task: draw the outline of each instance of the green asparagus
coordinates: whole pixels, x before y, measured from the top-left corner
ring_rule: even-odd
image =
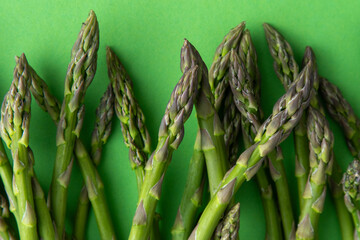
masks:
[[[95,166],[99,165],[101,158],[103,146],[106,142],[111,132],[111,121],[113,117],[114,107],[114,97],[113,90],[111,84],[109,84],[107,89],[101,98],[100,103],[96,110],[96,117],[94,129],[92,134],[91,143],[91,158]],[[84,239],[85,229],[88,215],[89,205],[88,192],[85,185],[83,187],[80,194],[77,208],[75,217],[74,230],[73,236],[78,240]]]
[[[231,68],[230,68],[232,76],[230,81],[230,85],[233,92],[236,105],[242,114],[242,126],[247,128],[243,130],[244,138],[249,139],[252,145],[256,134],[261,123],[261,119],[262,111],[260,105],[260,92],[259,81],[256,77],[257,73],[256,63],[251,59],[256,57],[250,57],[251,54],[256,55],[249,33],[245,33],[241,43],[243,51],[242,53],[243,57],[239,58],[234,52],[231,57]],[[285,239],[293,239],[295,232],[295,226],[289,190],[285,169],[283,162],[283,157],[281,148],[277,147],[273,152],[269,153],[268,158],[269,167],[272,179],[275,183],[278,202]],[[256,176],[259,178],[259,173],[262,174],[260,169]]]
[[[56,140],[57,150],[50,192],[50,205],[52,214],[57,230],[58,238],[62,239],[64,235],[64,230],[67,196],[67,190],[70,179],[72,168],[72,158],[75,141],[79,136],[83,121],[84,113],[84,98],[86,90],[92,81],[96,72],[97,58],[97,52],[99,45],[99,32],[98,23],[94,12],[91,10],[89,16],[83,25],[71,53],[71,60],[69,64],[65,82],[64,98],[59,118]]]
[[[31,102],[29,73],[27,67],[27,59],[23,53],[20,58],[16,58],[16,66],[14,70],[14,77],[9,92],[5,95],[1,110],[1,120],[0,125],[1,135],[7,146],[11,151],[13,159],[13,173],[14,179],[12,187],[17,200],[18,210],[18,223],[20,234],[20,238],[29,240],[38,239],[37,224],[31,180],[32,164],[30,163],[28,150],[29,138],[30,110]]]
[[[245,180],[250,180],[256,173],[263,163],[262,159],[284,140],[288,137],[293,129],[299,121],[304,110],[308,107],[310,100],[310,91],[312,88],[311,70],[312,66],[310,62],[298,76],[297,80],[293,83],[284,96],[281,97],[274,106],[272,115],[260,127],[255,140],[255,144],[246,150],[238,159],[236,165],[229,170],[224,177],[215,195],[208,204],[200,218],[189,239],[195,239],[200,240],[205,239],[209,239],[213,233],[217,224],[227,207],[231,199]]]
[[[299,71],[299,67],[294,58],[294,54],[290,45],[280,33],[274,28],[265,22],[264,27],[265,33],[270,52],[274,60],[274,67],[277,77],[279,78],[285,89],[287,89],[292,82],[296,79]],[[306,133],[306,112],[294,130],[295,157],[296,165],[295,174],[297,178],[299,203],[301,209],[303,200],[302,195],[304,191],[309,171],[309,158],[308,141]]]
[[[360,181],[360,164],[359,160],[355,159],[349,165],[345,173],[344,172],[343,183],[343,190],[345,194],[344,198],[346,206],[348,210],[352,215],[355,226],[354,239],[358,240],[360,236],[360,206],[359,197],[360,187],[359,189]]]
[[[129,149],[130,164],[136,175],[138,187],[138,192],[140,193],[144,175],[144,167],[149,155],[151,152],[151,143],[149,134],[145,124],[145,117],[140,107],[135,98],[133,90],[132,81],[128,75],[116,54],[107,46],[107,57],[108,73],[113,89],[115,96],[115,110],[120,122],[125,144]]]
[[[320,78],[320,84],[321,96],[325,101],[327,109],[333,119],[340,124],[341,128],[342,128],[346,138],[348,147],[351,153],[355,157],[359,157],[360,149],[360,120],[355,114],[351,106],[347,100],[343,96],[339,88],[324,78]]]
[[[199,128],[202,134],[201,139],[202,150],[204,154],[209,182],[210,194],[212,198],[229,166],[228,157],[226,151],[224,139],[224,131],[219,116],[214,107],[214,98],[210,90],[209,82],[207,81],[208,77],[208,72],[205,64],[202,60],[199,54],[189,41],[185,40],[184,44],[181,51],[181,70],[184,72],[196,65],[200,66],[202,77],[200,84],[201,84],[195,103]]]
[[[184,124],[191,114],[194,101],[197,95],[199,79],[201,78],[201,69],[197,65],[185,71],[172,93],[159,129],[158,145],[148,161],[145,168],[146,172],[137,206],[137,209],[133,219],[132,226],[129,238],[135,240],[148,239],[150,227],[152,223],[157,202],[160,198],[163,179],[164,175],[172,157],[173,151],[177,149],[183,139],[184,133]]]
[[[329,126],[323,114],[313,107],[309,107],[308,114],[308,119],[307,123],[308,129],[307,133],[310,147],[310,171],[307,183],[303,195],[303,206],[300,213],[299,222],[296,234],[296,239],[316,239],[318,224],[320,213],[322,213],[326,194],[326,187],[327,175],[330,175],[332,171],[333,161],[333,154],[332,150],[334,141],[332,132],[330,131]]]

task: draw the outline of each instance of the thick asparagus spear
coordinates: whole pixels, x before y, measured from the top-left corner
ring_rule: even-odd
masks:
[[[219,116],[214,107],[214,98],[211,92],[208,80],[208,74],[206,66],[196,49],[186,39],[181,51],[181,69],[184,73],[186,71],[195,65],[198,65],[202,74],[201,85],[195,104],[199,128],[202,134],[201,138],[202,150],[204,154],[209,182],[210,194],[212,198],[229,166],[228,157],[225,146],[224,137],[224,131]]]
[[[343,190],[345,194],[344,198],[346,206],[348,210],[352,215],[355,226],[354,239],[358,240],[360,235],[360,206],[359,197],[360,187],[359,189],[360,181],[360,164],[359,160],[355,159],[354,160],[354,161],[350,163],[343,177]]]
[[[155,150],[150,158],[147,162],[145,169],[146,172],[138,203],[136,212],[134,216],[131,230],[129,238],[135,240],[148,239],[150,227],[152,224],[157,201],[160,199],[162,182],[163,182],[164,175],[169,164],[174,150],[177,149],[183,138],[184,134],[184,124],[191,114],[194,101],[197,95],[199,79],[201,78],[201,69],[197,65],[187,70],[186,70],[173,91],[160,126],[158,144]]]
[[[111,124],[113,116],[114,110],[114,95],[113,90],[111,84],[109,84],[107,89],[101,98],[100,103],[96,110],[96,117],[94,129],[92,134],[91,145],[91,158],[95,166],[99,165],[101,158],[103,146],[106,142],[111,132]],[[85,185],[84,185],[81,191],[75,216],[74,231],[73,236],[78,240],[84,239],[85,231],[89,208],[88,192]]]
[[[279,99],[273,108],[273,112],[270,116],[259,129],[258,133],[255,139],[255,144],[245,151],[238,159],[236,165],[229,170],[222,181],[218,191],[208,204],[200,218],[198,223],[191,235],[189,239],[205,240],[211,237],[217,224],[227,207],[232,197],[237,191],[241,185],[246,180],[250,180],[256,173],[262,163],[262,159],[286,138],[288,137],[293,129],[299,121],[305,108],[309,105],[310,95],[310,91],[312,87],[311,70],[311,63],[309,63],[298,76],[298,80],[293,83],[284,96]]]
[[[125,144],[129,149],[130,164],[136,175],[138,187],[138,192],[140,193],[144,175],[144,167],[149,155],[151,152],[151,143],[149,134],[145,124],[145,118],[141,109],[134,96],[132,81],[128,75],[116,54],[107,46],[107,57],[108,73],[113,89],[115,96],[115,110],[120,122]]]
[[[286,90],[291,83],[295,80],[298,74],[299,68],[294,58],[294,54],[290,45],[280,33],[274,28],[268,24],[265,23],[264,26],[265,33],[269,48],[271,54],[274,60],[274,67],[276,74],[280,80],[283,85]],[[302,195],[304,191],[309,171],[309,158],[308,141],[306,133],[306,120],[307,118],[305,113],[299,123],[294,130],[294,139],[296,159],[295,158],[296,164],[295,174],[297,178],[299,203],[301,209],[303,198],[302,200]]]
[[[227,212],[223,220],[219,223],[217,227],[214,235],[213,240],[238,240],[238,235],[240,224],[240,203],[237,203]]]
[[[209,71],[209,81],[211,84],[211,90],[215,98],[215,106],[218,99],[218,109],[222,106],[225,108],[224,113],[223,122],[225,130],[224,137],[225,143],[230,159],[236,159],[238,150],[237,136],[240,129],[240,115],[233,103],[231,94],[224,98],[225,91],[228,89],[228,69],[229,49],[238,48],[238,45],[240,37],[245,25],[243,22],[229,32],[216,50],[213,63]],[[173,239],[187,239],[191,232],[195,224],[195,215],[201,201],[203,186],[204,155],[201,149],[201,135],[205,131],[199,130],[195,143],[193,154],[189,166],[189,171],[183,196],[179,208],[178,212],[172,231],[172,235]]]
[[[348,147],[350,151],[353,156],[358,158],[360,154],[360,120],[355,114],[350,104],[344,97],[341,92],[339,88],[324,78],[320,78],[320,84],[321,96],[325,101],[327,109],[331,116],[341,127],[345,135],[347,142]]]
[[[296,239],[314,239],[317,234],[319,216],[322,212],[326,194],[326,185],[327,175],[330,175],[332,171],[333,161],[333,154],[332,150],[333,146],[333,135],[324,116],[319,111],[312,107],[309,107],[308,114],[308,120],[307,124],[308,128],[307,134],[309,139],[310,151],[310,171],[307,183],[303,195],[303,206],[301,209],[298,227],[296,233]]]
[[[98,23],[94,12],[92,10],[82,27],[78,37],[72,49],[71,58],[66,77],[65,82],[64,98],[61,110],[59,123],[57,129],[57,136],[56,141],[57,149],[55,163],[50,192],[51,210],[57,229],[58,238],[62,240],[64,233],[64,229],[67,198],[67,190],[71,174],[71,163],[75,141],[79,136],[83,121],[84,113],[84,105],[83,103],[86,90],[94,78],[97,62],[97,52],[99,44],[99,32]]]
[[[242,115],[242,126],[248,128],[243,130],[245,137],[253,144],[254,138],[258,130],[261,123],[261,115],[262,111],[260,105],[260,93],[259,80],[253,77],[256,76],[256,62],[252,62],[245,53],[254,54],[255,50],[252,44],[251,38],[249,33],[245,33],[241,42],[242,49],[246,49],[242,53],[244,56],[240,59],[235,52],[231,55],[231,76],[230,84],[234,95],[235,103]],[[288,184],[286,176],[285,168],[283,164],[283,157],[281,148],[277,147],[273,152],[269,153],[268,157],[271,176],[275,184],[281,218],[285,239],[293,239],[295,234],[295,226]],[[260,178],[258,171],[257,178]],[[249,51],[247,49],[253,49]]]
[[[16,59],[16,66],[14,70],[14,78],[10,88],[9,92],[5,95],[1,110],[1,135],[7,145],[11,150],[13,159],[14,160],[13,169],[14,178],[13,185],[14,193],[17,199],[18,209],[19,223],[20,237],[23,239],[38,239],[37,228],[37,220],[35,210],[33,194],[31,183],[31,176],[32,166],[29,160],[28,146],[29,140],[29,131],[30,115],[31,97],[29,89],[30,85],[29,73],[27,67],[27,61],[25,56],[23,53],[21,57]]]

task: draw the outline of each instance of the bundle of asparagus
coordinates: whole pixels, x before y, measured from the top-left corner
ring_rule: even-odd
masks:
[[[232,240],[239,239],[240,223],[240,203],[236,195],[241,185],[255,177],[262,201],[266,225],[266,239],[318,239],[319,215],[323,212],[327,188],[329,188],[336,207],[343,239],[359,239],[360,233],[359,203],[360,165],[360,121],[337,87],[324,78],[319,77],[316,57],[312,47],[306,47],[301,69],[296,62],[292,47],[276,29],[268,24],[264,24],[266,38],[274,64],[275,71],[286,91],[274,105],[271,115],[265,118],[262,110],[260,98],[260,75],[256,50],[249,31],[244,21],[229,31],[217,48],[209,71],[196,48],[186,38],[181,49],[180,60],[181,77],[172,92],[159,128],[156,148],[152,152],[150,136],[141,104],[136,98],[133,82],[116,54],[110,47],[106,47],[106,54],[109,82],[96,110],[95,123],[90,140],[87,145],[80,138],[85,112],[85,94],[96,73],[99,44],[99,28],[96,14],[92,10],[83,25],[71,52],[71,58],[67,71],[62,104],[51,92],[46,83],[29,64],[24,54],[17,58],[12,83],[4,98],[1,109],[0,131],[2,139],[11,152],[11,159],[0,141],[0,176],[3,183],[0,188],[0,239],[59,239],[86,239],[86,233],[90,204],[94,213],[101,239],[116,239],[116,230],[119,223],[113,224],[104,189],[104,184],[97,168],[101,161],[103,149],[111,134],[114,111],[120,122],[124,142],[129,151],[130,168],[135,172],[138,196],[129,237],[134,240],[162,239],[163,231],[162,219],[157,208],[172,156],[183,140],[185,132],[185,125],[195,105],[198,131],[194,142],[193,153],[183,195],[171,233],[173,239],[211,239]],[[48,194],[44,192],[34,168],[36,156],[31,149],[29,141],[31,108],[31,94],[42,110],[47,112],[57,127],[56,138],[56,154],[51,185]],[[355,159],[344,173],[335,158],[333,150],[334,138],[318,93],[319,87],[329,113],[343,128],[349,149]],[[292,161],[290,156],[283,156],[280,145],[293,131],[294,135],[295,155],[294,160],[300,215],[295,214],[283,160]],[[70,178],[74,164],[78,164],[83,180],[83,186],[79,195],[72,229],[65,228]],[[123,161],[125,156],[115,156]]]

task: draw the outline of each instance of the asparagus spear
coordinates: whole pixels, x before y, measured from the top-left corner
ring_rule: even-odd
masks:
[[[274,28],[268,24],[264,23],[264,28],[266,37],[270,52],[274,60],[274,67],[276,74],[280,80],[286,90],[289,86],[296,78],[298,74],[299,68],[294,58],[294,54],[290,45],[280,33]],[[302,195],[304,191],[309,171],[309,158],[308,141],[306,133],[306,120],[307,118],[305,113],[299,123],[294,130],[294,139],[296,159],[295,158],[296,164],[295,174],[297,178],[298,188],[298,193],[300,208],[302,207]]]
[[[354,160],[354,161],[350,163],[343,177],[343,190],[345,194],[344,198],[346,206],[349,212],[352,214],[353,220],[355,224],[355,228],[354,239],[359,239],[360,233],[360,212],[359,191],[360,168],[360,164],[359,160],[355,159]]]
[[[261,123],[261,116],[262,111],[260,105],[260,93],[259,80],[256,79],[256,62],[252,61],[250,55],[252,54],[256,54],[249,33],[245,33],[242,40],[241,45],[243,50],[242,55],[246,55],[241,58],[239,58],[235,52],[231,55],[231,72],[232,76],[230,81],[230,85],[234,95],[236,105],[242,114],[242,126],[247,128],[243,130],[244,136],[253,145],[254,138],[258,130]],[[280,212],[285,239],[294,239],[295,227],[289,190],[285,169],[283,162],[282,148],[278,147],[268,155],[271,177],[275,183]],[[258,171],[257,178],[261,177],[261,170]]]
[[[0,238],[4,240],[11,240],[15,239],[13,232],[13,230],[9,224],[8,221],[10,214],[9,208],[9,204],[6,198],[1,194],[0,195]]]
[[[113,90],[111,84],[109,84],[106,90],[101,98],[100,103],[96,110],[96,117],[94,129],[92,134],[91,145],[91,158],[95,166],[98,166],[100,163],[102,152],[103,146],[106,142],[111,132],[111,121],[113,117],[114,108],[114,95]],[[74,231],[73,236],[78,240],[84,239],[85,229],[88,215],[89,205],[88,192],[85,185],[84,185],[81,191],[79,198],[77,209],[75,216]]]
[[[360,120],[355,114],[351,106],[347,100],[343,96],[339,88],[324,78],[320,78],[320,84],[321,96],[325,101],[327,109],[331,116],[341,127],[345,135],[347,141],[347,145],[351,153],[354,157],[358,157],[360,152]]]
[[[240,40],[245,27],[245,22],[242,22],[228,33],[217,48],[208,74],[211,91],[214,96],[215,105],[214,106],[219,115],[223,114],[222,121],[225,133],[224,134],[225,144],[230,163],[234,163],[236,160],[239,147],[238,141],[238,136],[240,129],[240,115],[235,106],[233,101],[233,97],[229,88],[229,66],[230,50],[233,49],[237,50],[239,47]]]
[[[311,169],[309,174],[308,181],[303,194],[303,206],[301,209],[298,227],[296,233],[297,239],[314,239],[316,236],[319,216],[323,209],[326,193],[326,183],[327,175],[330,175],[332,171],[333,159],[333,154],[332,150],[333,146],[333,135],[324,116],[319,111],[312,107],[309,107],[308,114],[308,121],[307,123],[308,129],[307,133],[310,147],[310,167]]]
[[[195,224],[196,220],[195,214],[197,210],[200,206],[203,194],[205,179],[206,175],[204,171],[205,165],[205,161],[203,152],[201,150],[201,137],[202,133],[200,129],[197,134],[194,146],[193,154],[189,164],[189,169],[184,192],[181,201],[175,221],[175,222],[171,231],[172,237],[173,240],[183,240],[187,239],[191,232]]]
[[[208,74],[206,66],[196,49],[186,39],[181,51],[181,70],[184,72],[195,65],[200,66],[202,76],[201,87],[195,103],[199,128],[202,134],[201,139],[202,148],[205,158],[209,183],[210,193],[211,197],[213,197],[229,165],[224,140],[224,131],[219,117],[214,107],[214,98],[211,92],[207,74]]]
[[[133,90],[132,81],[128,75],[116,54],[107,46],[107,57],[108,73],[115,95],[115,110],[120,122],[125,144],[129,149],[130,164],[136,175],[138,187],[138,192],[140,193],[144,175],[144,167],[149,155],[151,152],[151,143],[149,134],[145,124],[145,117],[140,107],[135,98]]]
[[[165,172],[170,162],[174,150],[177,149],[184,135],[184,123],[189,117],[191,113],[194,100],[197,95],[198,83],[201,76],[201,70],[197,65],[187,70],[186,70],[173,91],[160,126],[158,144],[155,150],[147,162],[145,169],[145,178],[141,190],[136,212],[134,216],[129,239],[139,240],[148,238],[149,234],[149,230],[152,223],[157,202],[160,198],[161,192],[161,188]]]
[[[16,197],[18,206],[18,222],[20,233],[20,237],[23,239],[38,239],[37,228],[37,218],[36,218],[33,194],[31,183],[31,176],[32,166],[29,162],[28,149],[31,97],[29,89],[30,87],[30,83],[28,70],[26,66],[27,61],[25,56],[23,53],[21,57],[16,59],[16,66],[14,70],[14,78],[10,88],[9,92],[5,95],[1,110],[1,120],[0,124],[1,131],[1,135],[5,142],[7,147],[11,149],[12,155],[14,161],[13,168],[14,179],[13,184],[14,193]]]
[[[0,174],[9,202],[9,209],[13,214],[15,217],[16,221],[20,226],[20,221],[18,210],[17,201],[12,187],[13,187],[12,183],[13,173],[10,163],[4,148],[2,140],[0,140]]]
[[[246,23],[243,22],[229,32],[217,49],[215,54],[213,63],[209,71],[209,83],[211,83],[211,89],[212,93],[215,97],[215,106],[218,99],[218,108],[224,104],[225,111],[222,123],[223,122],[225,129],[224,138],[230,159],[236,159],[238,150],[237,136],[240,129],[240,115],[233,103],[231,95],[227,95],[224,101],[224,95],[228,85],[228,79],[227,75],[229,54],[228,53],[229,49],[233,48],[237,48],[240,37]],[[205,133],[203,130],[199,130],[195,143],[192,157],[189,166],[189,171],[183,196],[179,208],[178,212],[172,231],[172,235],[173,239],[187,239],[193,229],[195,222],[195,217],[196,211],[200,206],[203,188],[203,182],[204,159],[204,155],[201,149],[201,135]]]
[[[65,214],[66,214],[67,190],[71,175],[72,157],[75,141],[79,136],[83,121],[84,111],[84,105],[83,103],[86,90],[92,81],[95,75],[97,58],[97,52],[99,44],[99,34],[98,23],[94,12],[90,11],[89,15],[82,27],[78,37],[73,47],[71,55],[71,59],[66,76],[65,83],[64,99],[59,118],[60,118],[57,130],[57,151],[50,192],[51,209],[57,230],[58,238],[62,239],[64,234]]]
[[[260,80],[257,67],[255,49],[252,43],[249,31],[245,31],[240,44],[239,55],[233,50],[231,51],[230,62],[230,85],[236,106],[241,114],[241,124],[245,146],[247,148],[254,144],[254,139],[260,124],[260,117],[261,111],[259,106],[260,98]],[[280,223],[278,220],[278,210],[273,197],[273,191],[263,166],[258,171],[256,175],[257,183],[261,191],[262,200],[264,208],[264,212],[266,221],[266,237],[270,239],[281,239],[282,236]]]
[[[89,176],[91,181],[85,182],[90,184],[92,180],[101,184],[94,186],[87,186],[98,190],[98,195],[92,197],[90,200],[93,206],[102,239],[106,239],[109,237],[113,237],[114,232],[109,211],[108,212],[101,181],[97,172],[93,165],[100,163],[101,151],[101,145],[105,143],[110,132],[110,122],[112,114],[111,102],[112,102],[110,87],[108,87],[108,90],[103,94],[111,97],[109,99],[103,98],[101,106],[98,111],[99,124],[94,130],[92,142],[92,154],[94,160],[91,159],[85,148],[79,139],[76,139],[76,143],[78,147],[74,149],[76,154],[82,158],[77,160],[81,162],[80,167],[84,177]],[[58,100],[52,95],[44,81],[36,73],[29,65],[28,67],[31,71],[32,85],[31,90],[39,106],[44,110],[49,113],[55,124],[58,125],[60,118],[60,106]],[[79,210],[77,214],[74,233],[80,240],[84,233],[84,229],[86,222],[88,207],[87,203],[89,198],[89,194],[85,187],[83,188],[80,194],[79,205]],[[92,179],[94,174],[96,175],[96,180]],[[104,113],[101,109],[107,109]]]
[[[328,184],[331,191],[332,197],[335,203],[336,210],[341,230],[342,238],[347,239],[352,238],[353,232],[353,225],[350,214],[346,210],[344,199],[344,195],[341,186],[342,170],[336,160],[334,156],[333,158],[332,174],[328,176]],[[311,100],[310,105],[314,108],[318,110],[324,117],[324,121],[328,124],[325,116],[325,112],[318,95],[319,82],[319,78],[317,69],[316,58],[314,53],[311,47],[306,47],[304,56],[303,61],[303,65],[307,64],[308,61],[312,61],[314,65],[313,72],[314,83],[313,86],[314,86]],[[310,123],[308,118],[308,125],[313,125],[317,123]],[[310,150],[314,145],[310,144],[309,146]],[[333,155],[332,151],[330,154]],[[332,134],[330,128],[329,130]]]
[[[213,240],[236,240],[239,238],[238,235],[240,223],[240,203],[237,203],[227,212],[223,220],[219,222],[219,223],[214,233]]]
[[[312,87],[311,70],[311,63],[309,63],[298,76],[297,80],[293,83],[284,96],[280,98],[273,108],[273,112],[260,128],[255,139],[255,144],[246,150],[239,158],[235,166],[230,169],[224,177],[215,196],[211,199],[200,218],[197,225],[193,231],[189,239],[195,239],[200,240],[205,239],[209,239],[213,233],[217,224],[227,207],[232,197],[237,191],[242,183],[246,180],[250,180],[256,173],[262,163],[262,159],[286,138],[288,137],[293,129],[299,121],[305,108],[309,105],[310,95],[310,91]]]

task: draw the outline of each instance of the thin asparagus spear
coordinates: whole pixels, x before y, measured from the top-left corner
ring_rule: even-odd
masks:
[[[21,57],[16,59],[16,66],[14,70],[14,78],[10,88],[9,92],[5,95],[1,110],[1,135],[7,146],[7,147],[11,149],[13,160],[14,158],[13,171],[14,177],[13,186],[14,192],[17,199],[18,209],[19,223],[20,237],[23,239],[38,239],[37,228],[37,218],[36,218],[33,194],[31,183],[31,176],[32,166],[29,162],[28,149],[31,97],[29,89],[30,85],[29,75],[26,62],[27,62],[25,55],[23,53]]]
[[[9,209],[13,214],[15,217],[16,221],[20,227],[20,219],[18,211],[17,199],[16,198],[12,187],[13,187],[12,183],[13,173],[10,163],[4,148],[2,140],[0,140],[0,174],[9,202]]]
[[[350,163],[343,177],[343,190],[345,194],[344,198],[346,206],[348,210],[352,215],[355,226],[355,228],[354,239],[358,240],[360,235],[360,209],[359,194],[360,190],[359,187],[360,179],[360,164],[359,160],[355,159],[354,160],[354,161]]]
[[[199,65],[202,76],[201,86],[195,104],[199,128],[202,134],[201,139],[202,148],[205,158],[209,183],[210,193],[212,198],[229,166],[228,157],[226,150],[224,139],[224,131],[219,117],[214,107],[214,98],[210,90],[209,82],[207,81],[208,77],[208,72],[206,66],[196,49],[186,39],[181,51],[181,70],[184,72],[195,65]]]
[[[197,65],[184,72],[184,73],[173,91],[160,126],[159,133],[158,145],[150,158],[147,162],[145,169],[146,172],[138,203],[136,212],[134,216],[131,230],[129,238],[135,240],[148,239],[150,227],[152,224],[157,201],[160,199],[162,182],[163,182],[164,175],[169,164],[174,150],[177,149],[183,138],[184,134],[184,124],[191,114],[193,104],[197,95],[198,87],[198,83],[201,76],[201,70]]]
[[[91,145],[91,158],[96,168],[100,163],[103,146],[106,142],[111,132],[111,123],[113,116],[114,110],[114,95],[113,90],[111,84],[109,84],[107,89],[101,98],[100,103],[96,110],[96,117],[94,129],[92,134]],[[86,186],[83,186],[79,197],[74,226],[73,236],[78,240],[84,239],[86,225],[88,216],[89,206],[88,191],[86,190]]]
[[[107,57],[108,73],[113,89],[115,96],[115,107],[116,113],[120,121],[122,131],[125,144],[129,149],[129,156],[131,168],[135,171],[136,179],[137,179],[138,193],[140,194],[145,172],[144,173],[144,168],[149,155],[151,152],[151,140],[145,122],[145,117],[139,105],[136,100],[133,90],[133,83],[119,59],[109,46],[107,48]],[[159,238],[158,233],[158,221],[154,221],[151,230],[151,239],[155,239]],[[156,212],[157,218],[159,221],[160,217]]]
[[[195,217],[197,209],[199,208],[201,204],[204,187],[205,178],[206,174],[204,172],[205,165],[204,155],[201,149],[201,131],[199,130],[195,141],[193,153],[189,166],[189,169],[184,192],[182,196],[181,202],[178,211],[175,222],[171,231],[172,237],[173,240],[183,240],[187,239],[191,232],[196,222]]]
[[[296,78],[298,74],[299,70],[298,64],[296,63],[292,49],[290,45],[280,33],[274,28],[268,24],[265,23],[264,26],[265,33],[269,48],[271,54],[274,60],[274,66],[275,72],[278,77],[286,90],[289,86]],[[304,191],[309,171],[309,158],[308,141],[306,133],[306,120],[307,118],[305,113],[299,123],[294,130],[294,139],[296,159],[295,158],[296,164],[295,174],[297,178],[298,188],[298,193],[300,208],[302,207],[302,202],[303,200],[302,195]]]
[[[293,83],[284,96],[282,96],[273,108],[273,113],[264,123],[260,128],[255,139],[255,144],[244,152],[239,158],[235,166],[229,170],[222,181],[218,191],[208,204],[200,218],[197,225],[193,231],[189,239],[205,240],[210,238],[214,231],[219,221],[227,207],[232,197],[237,191],[242,183],[246,180],[250,180],[256,173],[262,163],[262,159],[286,138],[288,137],[293,129],[299,121],[305,108],[309,105],[310,97],[310,91],[312,87],[311,70],[311,63],[309,63],[299,75],[297,80]]]
[[[0,238],[4,240],[11,240],[15,239],[13,232],[13,230],[9,224],[8,221],[10,214],[9,208],[9,204],[7,200],[4,196],[0,194]]]
[[[94,161],[92,160],[83,145],[79,139],[76,140],[78,147],[74,149],[75,153],[83,158],[78,160],[83,162],[80,164],[81,172],[85,171],[84,175],[88,175],[92,176],[94,172],[93,166],[89,166],[91,162],[95,163],[99,163],[101,152],[99,145],[104,144],[110,132],[110,121],[112,113],[111,112],[110,104],[112,100],[104,99],[103,100],[101,109],[107,109],[106,113],[101,111],[97,112],[100,120],[99,125],[103,125],[95,128],[94,134],[94,138],[101,139],[100,143],[92,139]],[[37,96],[35,99],[40,107],[44,110],[49,113],[55,124],[58,125],[59,121],[60,109],[58,100],[52,95],[44,81],[36,73],[30,66],[27,66],[31,69],[32,83],[31,92]],[[114,233],[110,215],[108,213],[107,207],[103,191],[103,186],[101,184],[95,188],[99,188],[98,196],[92,196],[91,203],[92,203],[99,228],[101,236],[104,236],[104,239]],[[77,226],[74,231],[78,237],[84,234],[83,229],[86,222],[86,215],[88,210],[87,203],[89,195],[85,187],[83,188],[80,194],[79,205],[79,209],[76,221]],[[111,95],[111,91],[108,89],[105,93],[105,95]],[[99,177],[96,171],[97,178]],[[103,131],[99,129],[105,129]],[[100,181],[98,178],[96,181]]]
[[[241,48],[243,50],[240,55],[245,55],[240,59],[234,51],[231,57],[231,72],[232,76],[230,81],[230,85],[234,95],[235,102],[244,119],[242,122],[242,126],[247,126],[247,130],[245,130],[246,138],[251,140],[251,145],[261,123],[261,115],[262,111],[260,105],[260,93],[259,80],[255,78],[257,70],[255,61],[251,61],[251,54],[256,55],[255,50],[252,43],[250,34],[245,32],[241,42]],[[275,183],[280,212],[285,239],[293,239],[295,232],[295,226],[288,184],[286,176],[285,168],[283,164],[283,157],[281,148],[277,147],[273,152],[269,153],[268,157],[271,176]]]
[[[325,101],[327,109],[331,116],[341,127],[343,131],[346,138],[348,148],[350,149],[351,154],[355,157],[359,157],[360,153],[360,120],[355,114],[350,104],[344,97],[341,92],[339,88],[324,78],[320,78],[320,84],[321,96]]]
[[[82,27],[78,37],[73,47],[71,55],[71,60],[69,65],[65,82],[64,100],[62,105],[59,122],[57,130],[57,140],[56,138],[57,151],[50,192],[51,210],[55,223],[59,240],[63,238],[64,231],[67,197],[67,190],[71,174],[71,162],[75,141],[79,136],[83,121],[84,111],[84,105],[83,103],[86,90],[92,81],[95,75],[97,60],[97,52],[99,44],[99,32],[98,23],[94,12],[90,11],[89,15]]]
[[[330,175],[332,171],[333,159],[333,154],[332,150],[333,146],[333,135],[324,116],[317,110],[312,107],[309,107],[308,114],[308,120],[307,124],[308,128],[308,134],[310,153],[310,167],[311,169],[309,174],[308,181],[303,194],[303,206],[300,213],[299,222],[296,234],[296,239],[315,239],[317,233],[319,216],[322,212],[326,194],[326,185],[327,175]]]
[[[151,152],[151,143],[149,134],[145,124],[145,118],[141,109],[134,96],[132,81],[128,75],[116,54],[107,46],[107,57],[108,73],[113,89],[115,96],[115,110],[120,122],[125,144],[129,149],[129,155],[131,167],[135,172],[138,186],[138,192],[140,193],[144,175],[144,167],[149,155]]]
[[[352,222],[351,217],[349,213],[346,209],[344,199],[344,195],[341,186],[342,170],[337,162],[335,156],[333,158],[332,174],[328,176],[328,184],[331,191],[332,197],[335,203],[336,210],[340,226],[341,232],[343,239],[348,239],[352,237],[354,231]],[[312,61],[314,66],[313,69],[314,86],[311,100],[310,105],[314,108],[325,117],[323,119],[327,122],[324,109],[320,101],[318,94],[319,82],[319,78],[318,74],[315,54],[312,49],[309,45],[305,50],[303,61],[303,65],[306,65],[308,61]],[[309,148],[313,147],[309,144]],[[312,125],[310,124],[308,118],[308,124]],[[330,128],[329,130],[332,134]],[[330,154],[333,155],[333,153]]]
[[[75,151],[78,162],[83,176],[88,194],[89,199],[91,202],[94,211],[100,234],[102,240],[111,239],[116,239],[114,229],[108,207],[106,201],[104,191],[104,186],[100,177],[96,169],[92,160],[88,154],[85,147],[80,141],[76,141],[75,145],[76,151]]]
[[[239,47],[240,40],[245,27],[245,22],[242,22],[228,33],[217,48],[208,74],[211,91],[214,96],[214,107],[220,116],[222,112],[222,121],[225,133],[224,134],[225,144],[230,163],[234,163],[238,157],[237,153],[239,148],[238,139],[238,135],[240,131],[240,114],[237,110],[233,102],[233,98],[229,88],[229,64],[230,50],[233,49],[237,50]]]
[[[213,62],[209,70],[209,75],[208,73],[209,80],[209,84],[214,97],[215,104],[214,104],[216,111],[219,111],[223,106],[225,95],[228,89],[229,84],[228,75],[230,51],[233,49],[237,50],[239,48],[239,44],[243,31],[245,27],[245,22],[241,22],[239,25],[232,29],[230,31],[224,38],[223,40],[217,48],[214,55]]]

